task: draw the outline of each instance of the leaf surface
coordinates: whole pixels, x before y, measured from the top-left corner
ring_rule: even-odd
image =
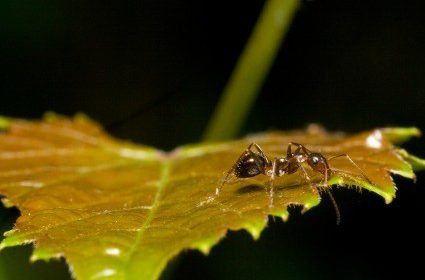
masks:
[[[267,223],[268,215],[274,215],[287,219],[289,205],[302,205],[305,211],[319,204],[320,197],[299,173],[278,178],[275,182],[276,190],[272,208],[265,187],[268,178],[262,175],[226,185],[218,198],[210,199],[224,175],[250,143],[257,142],[271,158],[285,155],[287,143],[292,141],[304,144],[311,150],[323,153],[326,157],[343,153],[349,154],[364,171],[374,184],[367,183],[353,166],[343,158],[334,159],[330,166],[349,173],[336,173],[329,183],[367,189],[380,195],[389,203],[395,195],[395,188],[390,172],[414,179],[412,167],[424,169],[424,161],[410,155],[404,150],[396,149],[390,141],[397,143],[419,134],[415,128],[394,128],[378,129],[348,136],[340,133],[329,133],[316,127],[303,131],[265,133],[230,142],[185,146],[168,153],[152,148],[118,140],[107,135],[98,124],[83,116],[77,116],[72,119],[51,115],[40,121],[31,121],[3,118],[0,122],[3,132],[0,136],[0,194],[4,195],[3,202],[8,206],[16,206],[21,212],[13,230],[7,232],[0,248],[34,242],[33,260],[65,257],[75,278],[80,279],[157,279],[169,260],[185,249],[197,249],[206,253],[230,230],[246,229],[257,239]],[[313,180],[319,182],[322,177],[314,175]]]

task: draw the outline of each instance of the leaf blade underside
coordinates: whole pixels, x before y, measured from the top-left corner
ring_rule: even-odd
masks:
[[[267,223],[267,217],[271,214],[287,219],[288,215],[287,206],[296,204],[308,209],[320,203],[320,196],[296,174],[279,178],[276,182],[276,190],[273,208],[269,209],[269,199],[264,187],[267,177],[259,176],[225,186],[219,198],[209,199],[227,171],[250,142],[257,142],[270,157],[283,156],[288,142],[298,142],[327,156],[343,153],[349,154],[360,166],[375,184],[370,186],[361,176],[336,174],[331,182],[362,187],[382,195],[388,204],[395,195],[395,186],[388,171],[413,179],[412,162],[418,169],[424,166],[424,162],[393,146],[388,140],[398,142],[418,134],[417,130],[409,128],[385,129],[369,131],[353,135],[332,134],[316,127],[303,131],[265,133],[230,142],[187,146],[165,153],[150,147],[136,145],[111,138],[94,122],[83,116],[70,119],[51,115],[43,121],[2,119],[4,134],[0,135],[0,189],[5,205],[19,207],[21,214],[13,230],[8,232],[0,248],[35,242],[32,260],[65,257],[76,279],[157,279],[170,259],[185,249],[198,249],[205,253],[231,230],[246,229],[257,239]],[[343,159],[336,159],[330,166],[357,174],[356,170]]]

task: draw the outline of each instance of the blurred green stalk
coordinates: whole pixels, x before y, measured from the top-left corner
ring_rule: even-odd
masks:
[[[300,0],[267,0],[254,29],[238,61],[224,90],[221,98],[203,136],[204,141],[222,140],[232,138],[238,134],[257,96],[277,54],[282,41],[300,4]]]

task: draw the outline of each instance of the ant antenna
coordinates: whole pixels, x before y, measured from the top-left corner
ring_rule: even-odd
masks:
[[[334,207],[336,214],[336,221],[337,225],[340,225],[341,221],[341,214],[337,203],[334,197],[330,191],[327,191],[327,195],[328,194],[331,201]]]
[[[349,161],[360,171],[361,175],[365,178],[368,183],[373,184],[373,183],[361,168],[353,161],[349,155],[345,154],[339,154],[341,155],[332,156],[327,159],[329,161],[339,157],[344,157]]]

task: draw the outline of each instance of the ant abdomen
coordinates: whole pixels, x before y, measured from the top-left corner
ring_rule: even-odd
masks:
[[[264,170],[266,165],[266,161],[261,157],[257,156],[254,154],[246,153],[246,154],[242,156],[237,164],[234,168],[234,175],[239,178],[247,178],[256,176],[264,173]]]

